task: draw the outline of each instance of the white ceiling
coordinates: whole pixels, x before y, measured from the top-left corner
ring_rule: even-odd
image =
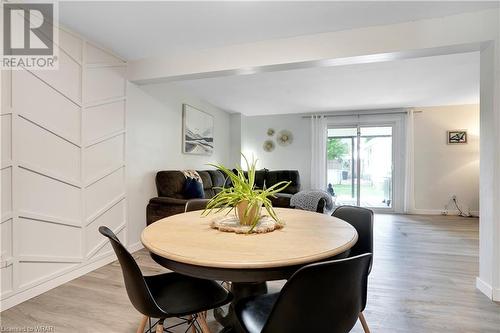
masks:
[[[344,30],[368,26],[389,24],[426,18],[438,17],[490,8],[498,6],[498,2],[461,1],[423,2],[382,2],[378,1],[366,2],[268,2],[242,1],[234,2],[180,2],[142,1],[114,1],[102,2],[67,1],[59,3],[59,18],[62,23],[82,35],[109,48],[128,60],[215,47],[332,31]]]
[[[470,104],[479,103],[479,53],[468,53],[377,63],[332,67],[325,67],[224,77],[175,82],[180,86],[212,104],[229,112],[239,112],[248,116],[257,115],[367,109],[447,105]]]

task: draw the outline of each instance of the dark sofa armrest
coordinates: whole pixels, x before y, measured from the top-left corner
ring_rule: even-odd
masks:
[[[185,199],[172,198],[170,197],[155,197],[150,199],[149,203],[159,204],[172,205],[180,205],[185,206],[185,204],[189,201]]]
[[[186,203],[185,210],[186,212],[200,210],[204,210],[210,200],[211,199],[191,199]]]
[[[163,218],[177,214],[184,213],[186,204],[189,200],[167,197],[157,197],[150,199],[146,209],[146,221],[148,225],[154,222]]]

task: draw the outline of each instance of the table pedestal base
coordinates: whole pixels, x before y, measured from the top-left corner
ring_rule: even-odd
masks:
[[[229,306],[227,313],[221,308],[214,309],[214,316],[217,321],[224,327],[220,333],[238,333],[243,332],[239,324],[239,322],[236,316],[234,308],[235,304],[241,299],[247,297],[261,295],[267,293],[267,286],[266,282],[251,283],[233,282],[231,284],[231,291],[233,295],[233,300]]]

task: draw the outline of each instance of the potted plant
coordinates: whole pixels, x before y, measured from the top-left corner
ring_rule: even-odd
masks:
[[[236,169],[236,173],[221,165],[209,164],[224,173],[232,182],[232,187],[219,188],[220,192],[213,197],[208,203],[203,213],[204,217],[216,209],[217,213],[228,208],[226,215],[235,210],[241,225],[250,226],[249,233],[253,230],[258,223],[261,215],[263,205],[271,218],[277,223],[282,224],[273,208],[269,197],[275,197],[275,194],[285,189],[291,183],[284,181],[280,182],[266,189],[255,189],[255,177],[257,160],[252,160],[251,165],[248,161],[246,157],[242,154],[247,167],[247,177],[240,166]]]

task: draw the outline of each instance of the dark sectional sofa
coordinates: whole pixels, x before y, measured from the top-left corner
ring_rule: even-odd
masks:
[[[162,218],[185,212],[187,204],[195,205],[199,208],[204,208],[208,200],[217,194],[220,187],[231,186],[231,182],[226,179],[223,173],[217,170],[206,170],[202,171],[197,171],[202,179],[205,199],[188,199],[184,197],[183,193],[185,178],[184,174],[180,171],[161,171],[156,174],[156,185],[158,193],[158,197],[152,198],[147,206],[147,223],[148,225]],[[275,198],[271,198],[274,207],[290,207],[290,199],[292,195],[300,191],[300,176],[298,171],[294,170],[282,170],[272,171],[265,169],[256,171],[255,187],[260,188],[269,187],[281,181],[291,181],[291,184]]]

